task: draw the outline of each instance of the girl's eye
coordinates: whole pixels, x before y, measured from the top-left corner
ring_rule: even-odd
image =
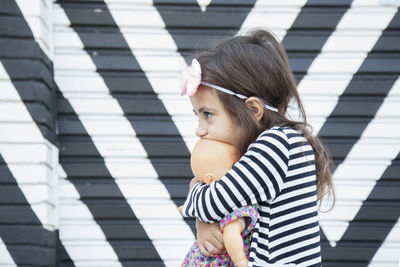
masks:
[[[205,119],[209,119],[212,115],[210,112],[203,112],[203,114],[205,118]]]

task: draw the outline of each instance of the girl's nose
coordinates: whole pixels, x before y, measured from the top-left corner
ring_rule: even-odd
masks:
[[[199,125],[196,130],[196,132],[195,132],[197,136],[201,138],[205,136],[207,133],[206,129],[203,127],[200,126],[202,125]]]

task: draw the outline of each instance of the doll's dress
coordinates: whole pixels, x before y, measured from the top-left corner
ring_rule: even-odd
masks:
[[[250,245],[251,241],[251,232],[255,226],[259,216],[258,211],[255,205],[247,205],[249,206],[242,207],[236,210],[229,214],[221,220],[219,224],[219,228],[222,233],[225,226],[231,222],[239,218],[244,217],[246,222],[246,227],[242,234],[244,245],[244,249],[245,255],[249,258]],[[233,267],[234,265],[227,252],[223,254],[212,256],[204,256],[200,251],[198,244],[197,239],[191,247],[184,260],[181,267],[191,267],[195,266],[206,267],[226,266]]]

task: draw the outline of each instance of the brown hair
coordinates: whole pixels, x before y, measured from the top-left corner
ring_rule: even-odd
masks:
[[[235,92],[249,97],[254,96],[258,97],[266,104],[278,108],[279,112],[275,112],[265,109],[261,121],[257,121],[250,109],[246,106],[245,102],[237,97],[217,91],[218,96],[232,117],[233,121],[238,125],[238,147],[243,154],[250,145],[266,129],[276,126],[286,126],[297,130],[306,138],[313,148],[315,156],[317,183],[317,196],[319,201],[327,194],[332,194],[334,203],[335,198],[330,169],[331,162],[330,157],[317,136],[312,135],[311,126],[307,123],[305,111],[298,93],[295,80],[290,67],[287,55],[283,47],[271,33],[265,30],[256,30],[244,35],[240,35],[227,39],[214,48],[200,52],[195,56],[202,66],[202,80],[231,90]],[[294,100],[297,104],[302,120],[298,121],[288,118],[287,111],[289,104]]]

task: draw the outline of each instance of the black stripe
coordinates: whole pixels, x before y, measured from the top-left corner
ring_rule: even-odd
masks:
[[[188,62],[192,56],[191,53],[194,49],[201,49],[208,48],[217,41],[231,36],[237,32],[255,4],[255,0],[241,0],[233,2],[213,1],[207,8],[205,12],[202,12],[196,1],[192,0],[185,2],[185,5],[180,5],[178,9],[174,3],[170,4],[162,0],[155,0],[153,3],[164,22],[169,33],[177,45],[178,51]],[[187,38],[188,34],[190,34],[190,38]]]
[[[308,140],[303,140],[305,141],[301,141],[293,143],[290,144],[290,150],[300,147],[305,146],[309,144],[307,141]]]
[[[289,164],[288,171],[291,171],[297,169],[306,167],[315,165],[315,160],[308,160],[310,161],[306,161],[301,163],[290,165]]]
[[[260,228],[269,228],[269,223],[264,222],[260,220],[259,222]]]
[[[224,213],[221,212],[221,211],[216,204],[214,199],[213,194],[210,194],[210,199],[211,205],[214,211],[219,217],[223,218],[225,216]]]
[[[202,201],[201,201],[203,209],[202,207],[202,211],[203,210],[205,215],[208,220],[213,220],[208,210],[208,208],[206,208],[208,203],[206,203],[206,197],[205,195],[206,191],[204,190],[202,190],[199,197],[200,197]]]
[[[218,200],[219,199],[225,210],[229,211],[233,210],[232,209],[225,200],[223,195],[215,188],[214,189],[217,195]],[[224,216],[220,216],[223,217],[225,216],[225,214],[224,212]]]
[[[257,242],[257,246],[262,249],[266,251],[268,251],[268,246],[264,244],[261,242],[259,242],[257,238],[253,238],[253,240],[256,244]]]
[[[245,181],[246,184],[252,192],[254,192],[257,203],[263,202],[262,201],[258,192],[258,191],[254,185],[254,184],[247,181]],[[241,177],[246,177],[246,176],[238,167],[234,165],[232,169],[234,171]],[[240,189],[244,192],[240,191],[244,197],[245,195],[245,200],[247,201],[248,205],[252,204],[251,201],[250,197],[245,193],[241,186],[240,185]],[[249,167],[247,163],[246,162],[242,162],[243,167],[247,169],[250,169],[247,167]],[[255,172],[254,170],[251,171]],[[234,178],[231,179],[235,180]],[[252,174],[254,175],[253,172]],[[256,175],[258,175],[257,173]],[[262,182],[264,182],[263,180]]]
[[[311,223],[297,227],[293,229],[288,230],[280,233],[269,238],[269,241],[272,242],[278,239],[288,236],[297,232],[299,232],[319,226],[319,225],[318,221]]]
[[[281,193],[282,195],[294,191],[316,185],[316,181],[314,179],[313,181],[305,183],[302,183],[291,187],[287,187],[282,190]]]
[[[254,162],[258,167],[262,169],[262,170],[266,176],[264,179],[269,179],[269,182],[270,180],[272,184],[275,192],[275,197],[279,194],[280,190],[279,186],[274,176],[267,167],[254,156],[251,155],[247,157]],[[269,189],[266,185],[266,187],[264,187],[265,192],[269,191]],[[271,192],[268,193],[271,195]],[[273,160],[272,158],[269,160]],[[267,156],[266,154],[263,155]],[[279,166],[276,167],[280,168]],[[277,172],[279,172],[278,169]],[[282,177],[279,178],[282,179]]]
[[[272,253],[278,250],[292,245],[297,244],[304,241],[317,237],[319,237],[319,232],[315,232],[307,235],[304,235],[295,239],[293,239],[289,241],[281,243],[278,245],[270,248],[270,253]],[[295,254],[305,251],[307,249],[303,250],[302,251],[300,247]]]
[[[360,138],[362,134],[373,118],[398,78],[400,71],[398,68],[389,68],[383,69],[381,65],[377,68],[385,72],[376,74],[374,71],[376,62],[376,55],[379,55],[383,43],[391,42],[391,34],[385,34],[391,32],[392,28],[396,28],[400,17],[399,8],[394,17],[375,44],[373,49],[369,52],[366,58],[340,97],[335,107],[318,133],[321,137],[322,141],[331,152],[335,150],[335,143],[329,140],[336,138],[350,137],[346,143],[342,144],[341,156],[334,158],[335,166],[339,166],[347,156],[350,151]],[[354,106],[351,102],[352,96],[363,94],[368,96],[368,91],[364,88],[369,88],[370,78],[375,79],[384,78],[385,82],[380,83],[379,89],[373,89],[373,102],[368,107],[367,111],[364,104],[361,108],[362,112],[360,113],[355,110]],[[371,209],[364,204],[368,202],[368,197],[360,209],[355,219],[351,221],[346,231],[341,240],[351,236],[357,235],[353,226],[357,221],[357,217]],[[371,250],[364,254],[369,263],[391,229],[391,227],[384,227],[380,242],[375,244]],[[334,250],[343,252],[344,254],[349,253],[353,250],[339,249],[347,243],[344,241],[339,241],[335,248],[329,247],[321,248],[326,251]],[[344,113],[348,114],[352,113],[356,115],[352,117],[343,117]],[[357,124],[349,130],[348,126],[352,125],[356,120]],[[400,214],[393,214],[397,221]],[[377,190],[376,185],[371,193]],[[353,111],[348,111],[349,106]],[[362,119],[358,118],[362,115]],[[390,166],[387,170],[391,170]],[[396,223],[394,221],[392,227]],[[354,240],[354,237],[350,239]]]
[[[244,189],[242,187],[234,177],[228,173],[227,172],[226,176],[230,181],[243,197],[246,202],[246,205],[250,205],[252,204],[250,198],[246,193]],[[236,168],[235,170],[239,176],[241,173],[242,175],[244,174],[240,172],[240,169],[238,173],[238,168]],[[252,192],[256,192],[258,191],[254,191]],[[243,177],[245,176],[240,176]]]
[[[317,211],[313,212],[299,216],[298,217],[287,220],[281,222],[270,226],[270,230],[271,232],[281,227],[304,220],[312,218],[317,218],[317,216],[318,214]]]
[[[342,163],[352,148],[358,141],[366,128],[374,117],[398,77],[400,73],[400,68],[394,68],[390,74],[390,70],[383,70],[382,65],[376,66],[375,56],[380,52],[380,43],[384,43],[390,36],[383,34],[391,29],[391,23],[383,33],[376,43],[374,47],[368,54],[366,58],[348,85],[343,93],[339,98],[335,107],[318,133],[328,150],[334,150],[332,142],[328,142],[333,138],[353,137],[341,147],[343,156],[339,158],[334,158],[336,167]],[[370,79],[361,79],[371,74],[371,69],[376,72],[379,67],[383,72],[381,77],[385,78],[386,82],[381,84],[379,90],[379,94],[375,94],[367,99],[368,104],[363,103],[360,107],[360,115],[358,113],[352,100],[353,95],[366,94],[359,90],[368,86]],[[391,21],[393,22],[400,19],[400,14],[399,9]],[[351,130],[344,125],[351,125],[354,124]],[[362,114],[363,119],[358,119]],[[352,116],[347,116],[350,114],[355,114]],[[400,58],[394,60],[400,61]],[[365,116],[368,112],[369,116]]]
[[[319,252],[317,252],[317,253],[306,256],[295,261],[296,264],[302,264],[304,262],[317,258],[321,257],[321,253]],[[321,265],[321,263],[316,263],[318,264],[308,265],[308,267],[320,267]]]
[[[220,180],[219,183],[223,188],[226,193],[227,193],[229,197],[233,202],[236,206],[240,207],[241,205],[240,201],[239,200],[235,195],[227,184],[222,180]],[[228,212],[232,212],[233,210],[232,206],[228,211]]]
[[[0,237],[14,262],[17,266],[21,266],[27,263],[38,266],[54,266],[58,265],[56,255],[58,250],[65,251],[65,249],[59,241],[59,234],[58,230],[50,231],[44,228],[41,222],[32,209],[24,194],[18,185],[16,180],[6,164],[0,153],[0,214],[2,214],[0,228]],[[65,253],[65,260],[69,262],[74,266],[72,261],[67,253]]]
[[[274,258],[273,259],[274,262],[279,261],[281,259],[295,255],[304,251],[310,250],[312,249],[320,246],[320,242],[315,242],[315,243],[299,248],[288,252],[283,254],[281,254]]]
[[[331,7],[329,14],[321,12],[321,7],[325,4],[332,4],[330,1],[324,2],[312,0],[308,0],[306,4],[302,7],[300,12],[291,27],[286,33],[282,41],[283,45],[287,51],[291,67],[297,78],[298,83],[300,82],[315,59],[318,56],[329,37],[335,30],[337,25],[347,11],[351,7],[352,0],[341,1]],[[310,29],[316,30],[319,33],[317,38],[310,38]],[[307,52],[307,59],[303,56],[298,56],[299,53],[303,53]],[[318,22],[318,26],[314,25],[317,20]]]
[[[384,196],[380,190],[384,186],[394,187],[393,194],[399,196],[400,186],[398,182],[394,184],[392,181],[399,181],[400,177],[399,173],[400,167],[400,153],[399,153],[382,175],[374,188],[370,193],[355,217],[349,224],[347,229],[339,242],[337,242],[336,248],[340,249],[341,255],[346,258],[351,256],[352,250],[341,249],[346,248],[349,240],[362,240],[362,237],[370,235],[369,231],[371,231],[369,227],[360,227],[359,224],[363,222],[368,218],[371,218],[371,214],[376,214],[376,210],[380,210],[385,213],[385,218],[381,215],[377,215],[387,223],[379,223],[379,230],[375,230],[373,239],[379,242],[369,242],[368,249],[363,252],[363,258],[370,262],[400,217],[400,206],[393,201],[386,201],[389,199],[393,200],[394,196],[392,195]],[[324,251],[328,254],[331,248],[324,248],[323,253]],[[378,204],[376,200],[382,200]],[[390,193],[385,190],[385,194]],[[325,235],[323,240],[326,240]]]
[[[311,176],[316,175],[316,171],[314,170],[312,170],[312,171],[300,173],[301,174],[294,175],[287,177],[286,176],[286,181],[288,182],[303,178]]]
[[[276,208],[283,205],[290,203],[294,203],[296,201],[310,197],[315,196],[316,196],[316,194],[315,190],[313,191],[299,195],[294,196],[290,198],[288,198],[278,202],[274,202],[271,206],[273,207],[271,208]]]
[[[268,263],[270,263],[270,259],[268,255],[268,257],[265,255],[259,253],[259,249],[258,251],[255,251],[255,254],[258,256],[256,257]],[[268,251],[267,249],[269,248],[265,249]]]
[[[260,175],[260,174],[253,169],[247,162],[243,161],[241,162],[242,166],[246,168],[248,172],[250,172],[257,181],[261,186],[263,188],[266,195],[267,199],[271,199],[271,195],[268,189],[267,185],[265,181]],[[257,191],[255,188],[255,187],[249,180],[245,181],[248,186],[256,193]],[[245,177],[247,176],[243,176],[241,177]],[[258,196],[258,193],[257,194]]]
[[[267,162],[271,163],[276,171],[279,173],[281,179],[283,180],[286,175],[285,170],[283,170],[279,164],[274,157],[273,157],[265,151],[255,147],[252,147],[250,150],[259,154],[260,154],[266,158]],[[287,158],[281,158],[284,163],[286,163],[285,166],[287,166]],[[261,167],[267,168],[261,161],[258,161],[261,165],[262,166],[258,165]],[[251,157],[256,158],[256,157],[252,155],[248,156]]]
[[[158,259],[160,264],[163,264],[158,254],[149,238],[143,228],[139,223],[135,215],[116,182],[109,172],[102,157],[93,143],[86,130],[73,110],[71,106],[69,106],[70,113],[67,115],[58,114],[59,126],[59,150],[62,151],[68,141],[68,135],[64,137],[65,129],[71,129],[70,122],[73,122],[77,132],[82,133],[79,137],[80,141],[85,143],[86,147],[91,151],[90,157],[78,158],[60,153],[59,158],[60,163],[67,175],[67,179],[74,185],[80,196],[81,201],[87,206],[95,221],[99,226],[118,257],[119,260],[126,259],[139,260],[144,257],[150,257],[156,260]],[[128,243],[132,250],[135,250],[135,239],[141,239],[143,244],[147,247],[146,252],[141,255],[134,253],[127,255],[127,251]],[[119,232],[122,227],[125,231],[124,239],[128,242],[123,245],[115,241],[122,238]],[[103,188],[95,189],[98,185],[103,185],[108,189],[106,197],[103,192]],[[60,91],[57,99],[62,99],[69,104]],[[130,224],[118,222],[122,218]],[[122,266],[130,265],[121,261]],[[110,224],[111,221],[115,224]]]
[[[314,152],[311,148],[310,150],[304,151],[290,155],[289,157],[289,161],[299,158],[306,156],[309,156],[314,155]]]
[[[192,213],[188,212],[190,211],[189,206],[190,208],[193,204],[193,200],[192,197],[189,197],[188,199],[188,203],[186,208],[186,212],[184,212],[188,215],[186,216],[194,216],[194,208],[192,209]],[[192,192],[197,192],[200,185],[194,185],[194,188],[193,186]]]
[[[278,148],[274,145],[265,141],[257,141],[257,143],[261,143],[265,146],[269,148],[274,151],[277,156],[281,159],[281,161],[287,165],[288,161],[288,157]],[[253,151],[257,153],[262,154],[265,158],[274,160],[270,163],[276,163],[273,165],[277,164],[275,159],[268,153],[267,153],[265,149],[261,149],[255,146],[254,146],[250,148],[249,151]],[[283,170],[279,166],[281,177],[283,177],[285,176]]]
[[[275,146],[273,142],[267,141],[261,138],[268,137],[269,137],[278,141],[278,143],[282,144],[288,150],[290,150],[290,147],[287,140],[278,135],[274,133],[268,132],[267,133],[262,135],[256,142],[256,143],[260,143],[272,149],[273,151],[281,156],[281,158],[286,158],[286,156],[279,148]],[[281,130],[283,129],[277,129],[280,131],[285,135],[285,133]]]
[[[286,215],[290,214],[294,212],[303,210],[308,208],[315,207],[316,205],[315,201],[313,201],[308,203],[296,206],[292,208],[283,210],[283,211],[277,213],[271,214],[271,219],[275,219],[280,217]]]
[[[55,125],[55,87],[52,73],[53,69],[53,65],[51,61],[41,49],[39,45],[34,39],[33,34],[22,14],[17,4],[12,0],[5,0],[0,4],[7,10],[14,15],[8,17],[7,23],[12,23],[4,28],[12,27],[13,30],[8,32],[0,32],[0,35],[5,36],[0,39],[1,44],[0,59],[12,83],[18,92],[28,111],[44,138],[54,145],[56,144]],[[36,90],[37,95],[33,94]]]

